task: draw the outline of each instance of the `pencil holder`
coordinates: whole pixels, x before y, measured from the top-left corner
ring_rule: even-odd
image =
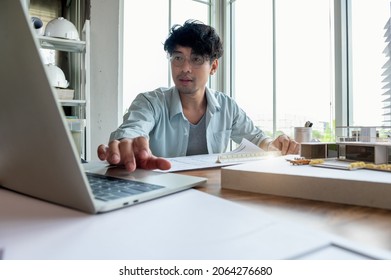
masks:
[[[294,127],[294,138],[296,142],[301,143],[306,142],[310,142],[312,139],[312,127]]]

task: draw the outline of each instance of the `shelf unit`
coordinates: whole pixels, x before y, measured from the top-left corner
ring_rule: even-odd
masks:
[[[91,157],[91,137],[90,102],[90,34],[90,23],[88,19],[84,25],[81,36],[81,41],[70,40],[44,36],[37,36],[38,41],[42,49],[47,49],[69,53],[70,73],[70,86],[74,91],[74,100],[63,100],[59,99],[60,104],[64,107],[70,108],[73,116],[80,120],[84,125],[78,133],[80,135],[75,135],[76,131],[72,129],[74,126],[75,121],[70,118],[69,125],[82,158],[89,161]]]

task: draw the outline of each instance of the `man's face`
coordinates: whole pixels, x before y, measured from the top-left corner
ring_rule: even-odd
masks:
[[[216,60],[211,64],[209,59],[196,54],[192,53],[192,49],[188,47],[177,46],[173,52],[171,56],[171,61],[172,77],[175,84],[177,88],[181,94],[204,94],[207,81],[208,81],[209,75],[214,74],[217,69],[218,64],[218,60]]]

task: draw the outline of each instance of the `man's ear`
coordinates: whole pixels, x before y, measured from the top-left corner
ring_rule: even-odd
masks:
[[[211,66],[210,75],[211,75],[215,74],[218,68],[218,59],[216,59],[212,62]]]

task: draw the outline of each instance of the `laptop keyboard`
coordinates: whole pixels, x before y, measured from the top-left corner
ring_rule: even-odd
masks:
[[[147,183],[134,181],[118,178],[103,175],[87,173],[87,177],[93,193],[96,198],[100,200],[107,201],[121,198],[151,191],[159,189],[165,187],[161,186]]]

